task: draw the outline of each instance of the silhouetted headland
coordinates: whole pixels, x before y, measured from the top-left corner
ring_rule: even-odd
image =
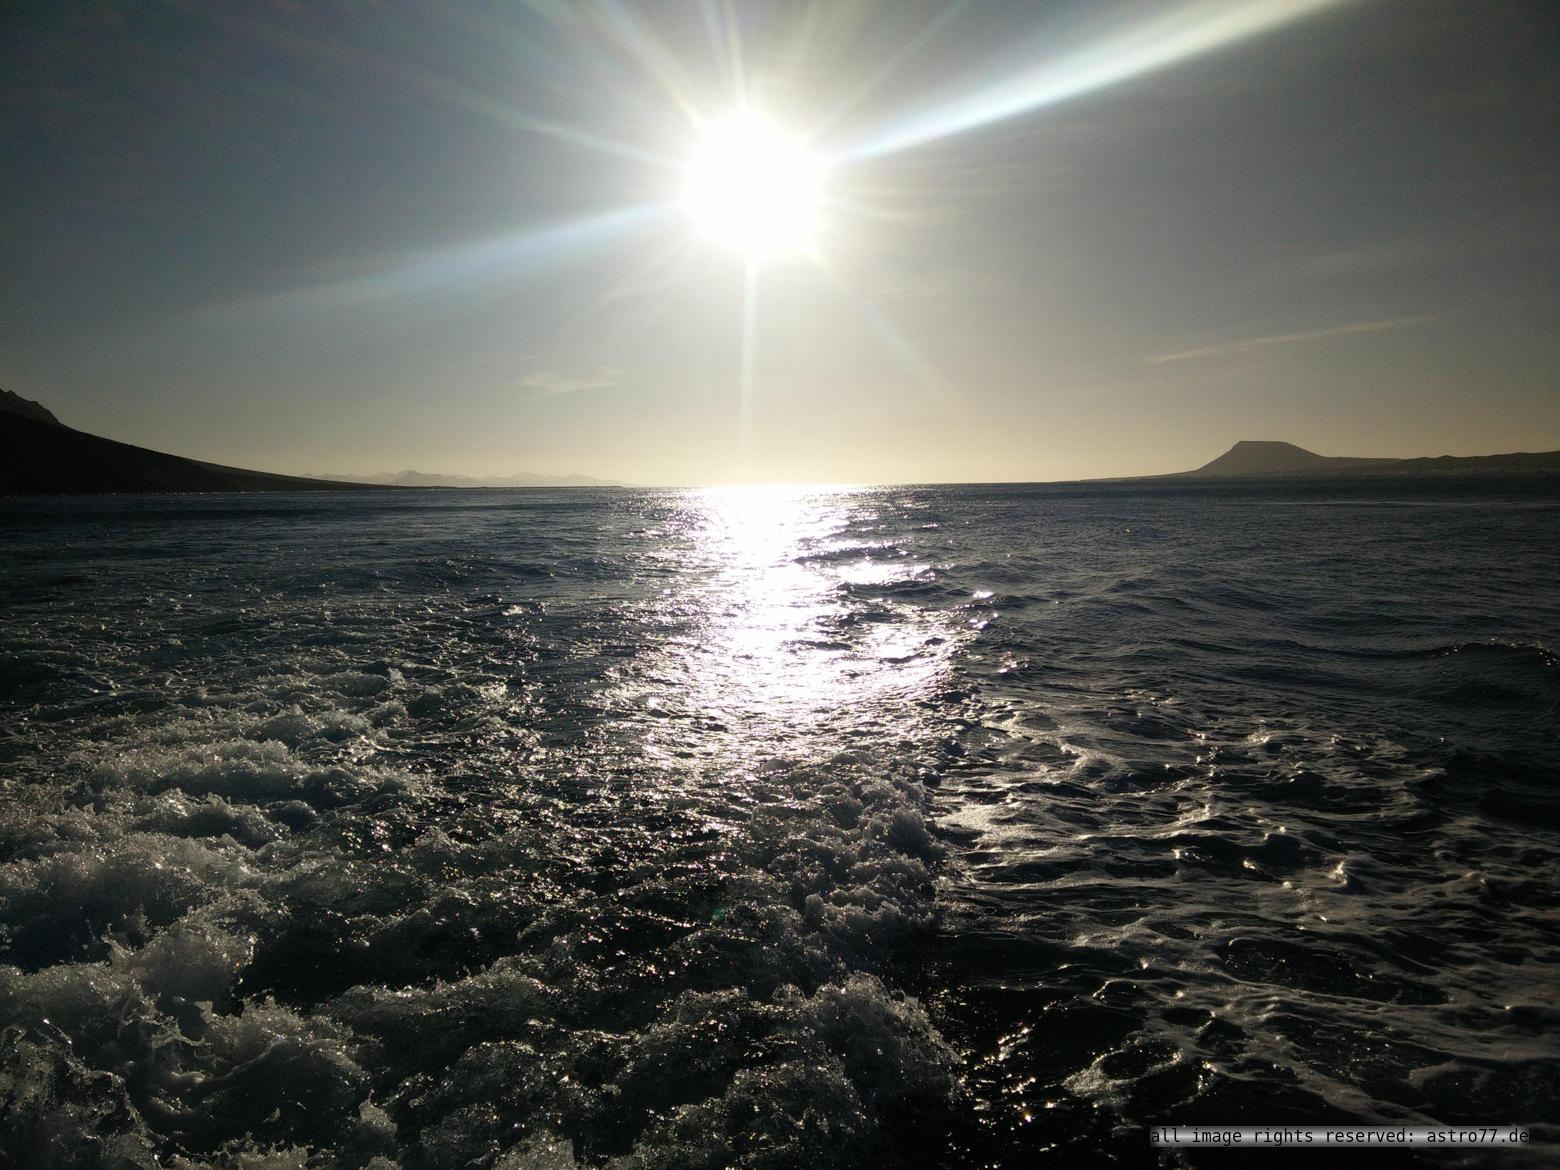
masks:
[[[25,418],[58,426],[62,425],[52,413],[38,402],[23,398],[8,390],[0,389],[0,411]]]
[[[578,475],[555,477],[522,474],[495,481],[412,472],[372,477],[320,477],[292,476],[208,463],[115,441],[65,426],[44,405],[0,389],[0,495],[41,494],[166,493],[338,491],[491,486],[520,487],[601,485],[605,482]]]
[[[288,476],[201,462],[120,442],[66,427],[40,404],[5,391],[0,392],[0,494],[50,494],[224,492],[357,490],[377,486]]]

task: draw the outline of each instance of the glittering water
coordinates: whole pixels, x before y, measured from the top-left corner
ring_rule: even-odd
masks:
[[[22,1165],[223,1165],[429,1167],[1021,1166],[1045,1160],[1151,1164],[1145,1124],[1412,1120],[1531,1124],[1540,1160],[1560,1153],[1560,659],[1560,490],[1549,486],[1392,484],[1283,487],[450,492],[9,502],[0,511],[0,776],[0,1157]]]

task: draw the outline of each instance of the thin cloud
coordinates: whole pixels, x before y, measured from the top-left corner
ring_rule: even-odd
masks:
[[[1371,275],[1395,271],[1421,264],[1434,258],[1438,251],[1445,253],[1445,245],[1434,247],[1424,243],[1405,240],[1380,243],[1318,255],[1300,263],[1301,275],[1325,277]]]
[[[579,393],[611,388],[622,384],[620,371],[610,368],[591,376],[586,376],[550,370],[535,371],[521,379],[521,386],[532,399]]]
[[[1317,330],[1274,335],[1229,342],[1150,357],[1147,364],[1155,365],[1240,354],[1272,346],[1300,343],[1329,338],[1384,331],[1434,320],[1431,316],[1409,316],[1399,318],[1351,323]]]

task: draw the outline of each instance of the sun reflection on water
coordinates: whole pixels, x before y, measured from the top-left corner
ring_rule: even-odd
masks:
[[[649,756],[683,761],[698,756],[719,767],[755,766],[765,760],[821,760],[835,753],[900,742],[915,736],[919,699],[930,693],[962,634],[956,611],[894,598],[894,590],[935,584],[934,569],[880,536],[880,494],[870,489],[764,486],[689,491],[680,498],[667,555],[687,561],[660,599],[662,617],[674,632],[636,672],[630,687],[643,690],[636,704],[656,715],[642,746]]]

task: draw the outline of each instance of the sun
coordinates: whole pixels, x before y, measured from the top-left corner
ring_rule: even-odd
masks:
[[[689,166],[683,204],[696,229],[704,236],[739,251],[751,260],[807,251],[810,247],[823,185],[824,165],[799,139],[784,132],[754,110],[742,110],[705,128]]]

